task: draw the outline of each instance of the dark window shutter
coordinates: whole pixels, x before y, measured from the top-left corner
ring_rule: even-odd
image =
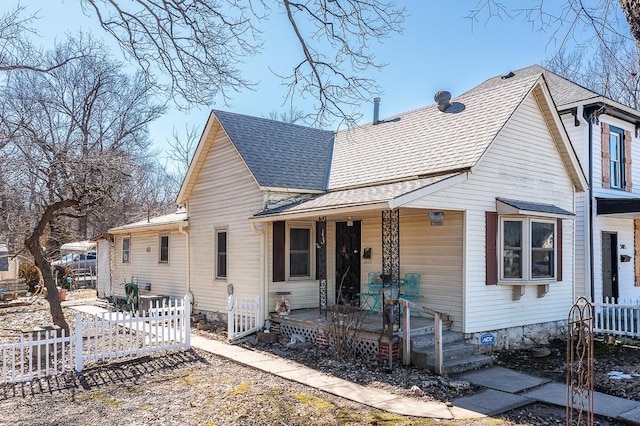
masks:
[[[632,191],[632,149],[631,151],[632,144],[631,131],[624,131],[624,163],[625,185],[625,189],[628,193]]]
[[[272,278],[273,282],[280,282],[285,281],[285,238],[286,234],[285,223],[284,221],[273,222],[273,241],[272,272],[273,276]]]
[[[557,221],[557,225],[556,229],[557,235],[556,239],[557,241],[557,268],[556,281],[563,281],[563,256],[562,251],[563,253],[562,226],[562,219],[558,218]]]
[[[497,212],[485,212],[486,220],[486,285],[496,285],[498,282],[498,255],[497,251],[498,217]]]
[[[601,136],[601,140],[602,172],[602,188],[606,189],[610,188],[611,177],[610,176],[610,163],[609,140],[609,125],[606,123],[602,123],[601,126],[602,132]]]

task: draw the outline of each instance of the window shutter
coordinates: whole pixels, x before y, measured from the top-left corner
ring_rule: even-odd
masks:
[[[556,281],[561,282],[563,279],[563,241],[562,237],[563,233],[562,224],[562,219],[558,218],[557,221],[556,234],[557,232],[556,242],[557,240],[557,266]]]
[[[486,220],[486,285],[496,285],[498,282],[498,255],[497,251],[498,217],[497,212],[485,212]]]
[[[624,158],[625,190],[630,193],[632,190],[632,149],[631,151],[632,144],[631,131],[624,131]]]
[[[609,125],[606,123],[601,123],[602,134],[601,134],[602,176],[602,187],[606,189],[610,188],[610,184],[611,180],[610,175],[610,163],[609,140]]]
[[[273,282],[280,282],[285,281],[285,238],[286,230],[284,221],[278,221],[273,223],[273,245],[272,268],[272,278]]]
[[[640,287],[640,259],[637,257],[640,256],[640,220],[636,219],[634,222],[634,255],[635,277],[634,284],[636,287]]]

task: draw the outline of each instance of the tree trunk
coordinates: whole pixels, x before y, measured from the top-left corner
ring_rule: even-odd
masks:
[[[49,303],[53,324],[68,332],[69,328],[64,316],[58,291],[55,283],[50,264],[46,259],[42,250],[38,244],[34,245],[27,241],[27,247],[34,259],[35,265],[39,268],[42,275],[47,293],[47,299]]]

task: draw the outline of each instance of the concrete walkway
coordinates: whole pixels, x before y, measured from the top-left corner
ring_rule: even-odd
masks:
[[[495,366],[458,375],[455,377],[486,388],[471,395],[456,399],[450,404],[434,401],[427,401],[395,395],[384,390],[369,388],[332,376],[283,358],[200,336],[191,333],[191,346],[228,359],[235,362],[306,385],[331,394],[375,408],[401,415],[451,420],[477,418],[497,415],[536,402],[566,407],[567,399],[565,384],[516,372],[506,368]],[[630,424],[640,425],[640,402],[615,397],[594,391],[594,413],[598,415],[620,420]],[[68,307],[98,316],[108,311],[95,306],[86,305]]]

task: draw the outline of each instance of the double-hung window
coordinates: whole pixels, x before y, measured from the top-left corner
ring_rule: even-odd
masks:
[[[609,139],[608,143],[609,151],[609,161],[610,183],[611,188],[621,189],[625,189],[625,162],[624,155],[625,151],[624,144],[624,133],[621,129],[611,126],[609,127]]]
[[[309,277],[311,274],[311,229],[307,227],[289,227],[289,277]]]
[[[159,245],[160,243],[159,258],[159,262],[162,263],[168,263],[169,259],[169,235],[161,235],[160,238]]]
[[[130,263],[130,238],[130,236],[123,237],[122,242],[122,263]]]
[[[216,242],[215,251],[215,270],[215,274],[217,279],[227,279],[227,228],[223,229],[217,229],[215,232],[215,244]]]
[[[528,217],[520,218],[502,217],[500,221],[500,251],[501,255],[500,270],[500,277],[501,281],[517,283],[517,282],[556,279],[556,263],[556,221]]]

